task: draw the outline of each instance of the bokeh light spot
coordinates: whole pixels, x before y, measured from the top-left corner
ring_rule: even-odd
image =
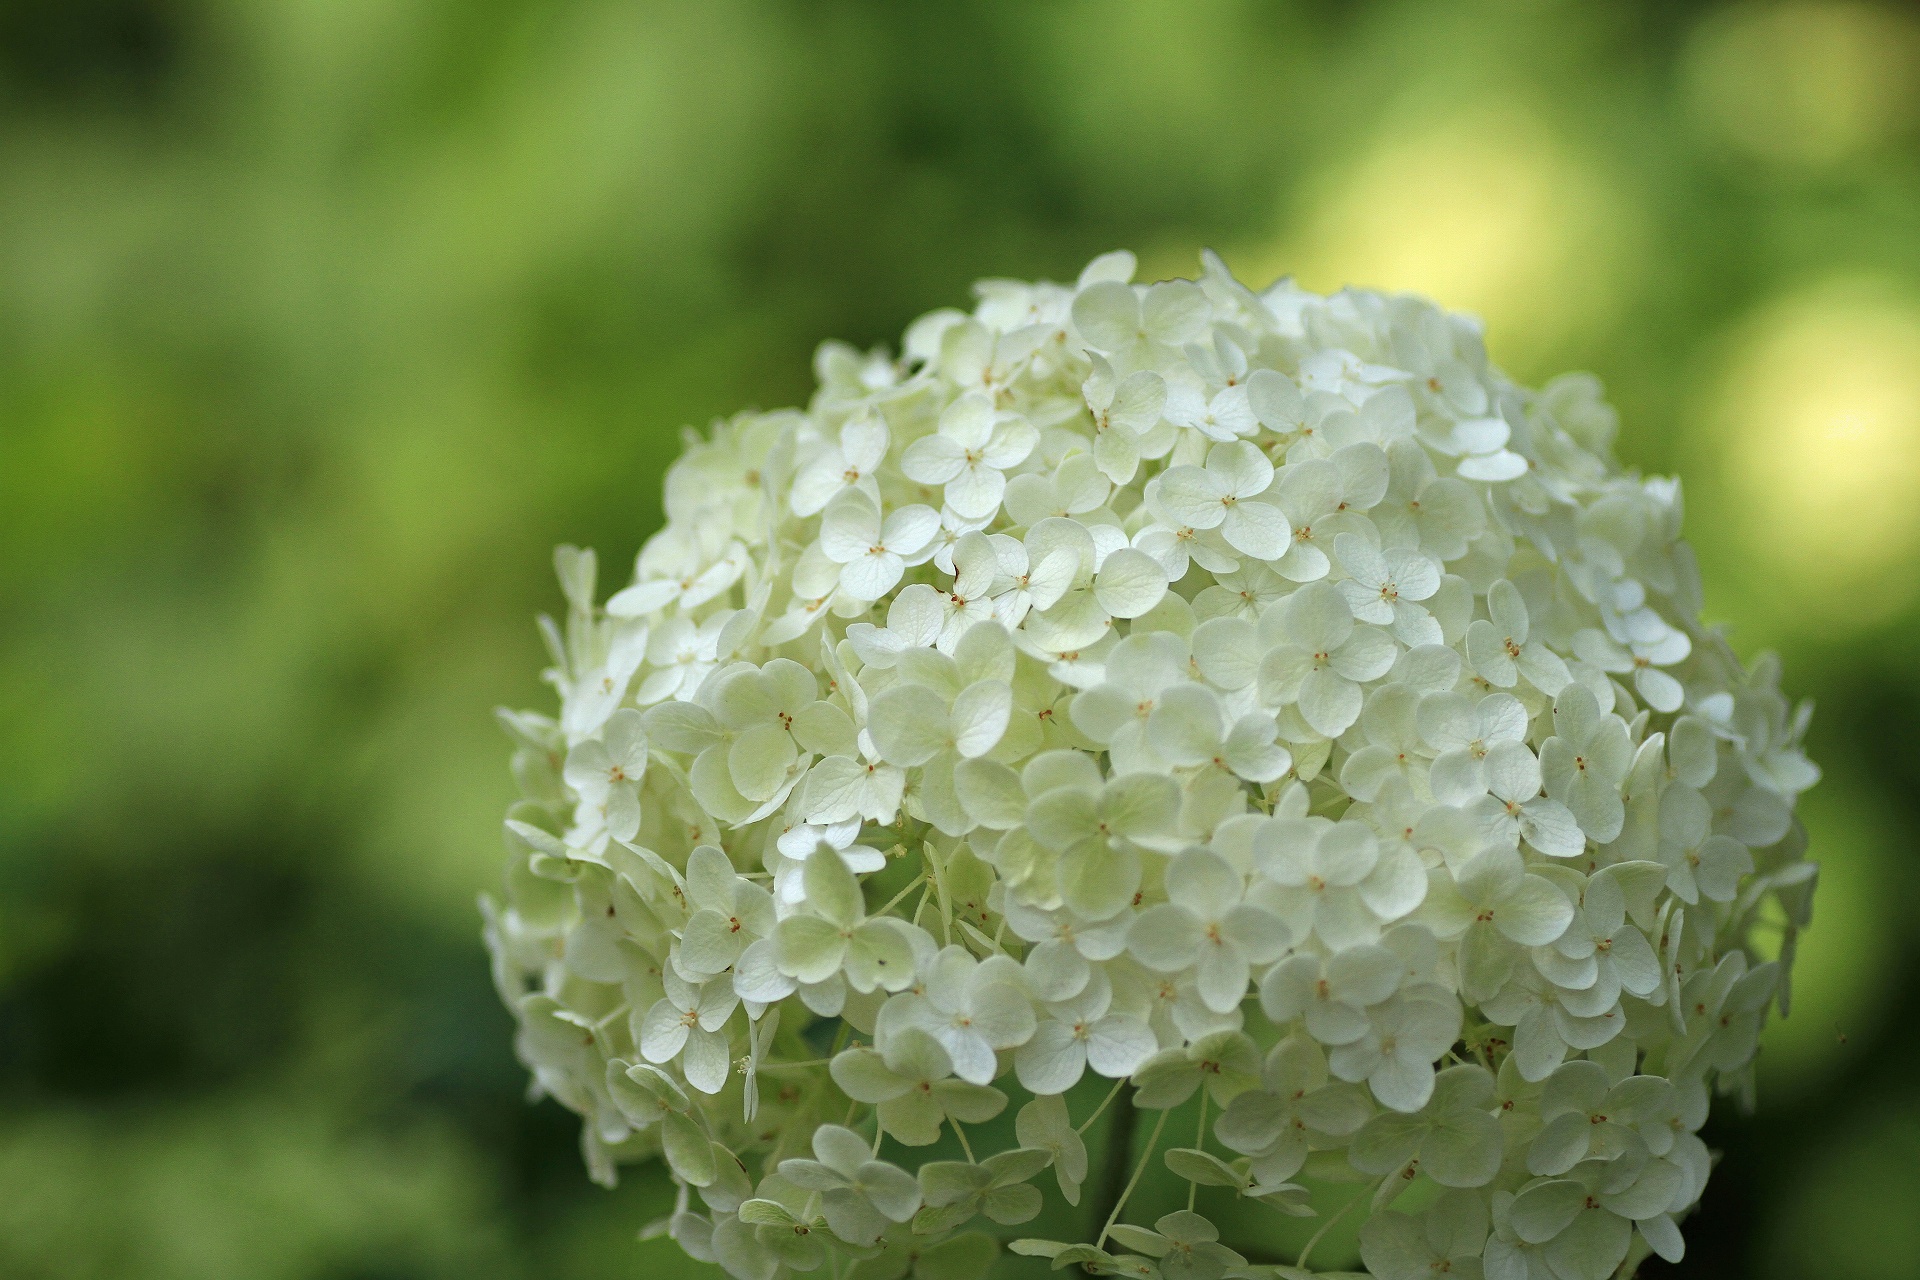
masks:
[[[1309,192],[1300,231],[1276,246],[1242,255],[1249,280],[1292,272],[1309,288],[1324,290],[1352,284],[1423,293],[1446,306],[1479,314],[1500,344],[1496,355],[1520,370],[1575,328],[1600,327],[1620,303],[1618,267],[1638,224],[1637,212],[1591,163],[1579,156],[1531,114],[1516,105],[1501,105],[1391,127],[1348,166],[1337,168]]]
[[[1871,5],[1842,3],[1739,7],[1715,16],[1697,30],[1684,61],[1684,84],[1690,109],[1714,135],[1739,151],[1769,162],[1808,166],[1834,163],[1880,144],[1913,123],[1920,100],[1914,73],[1920,64],[1920,24],[1909,14]]]
[[[1715,389],[1712,412],[1733,518],[1741,525],[1754,570],[1777,582],[1781,572],[1799,598],[1845,603],[1845,608],[1800,615],[1823,628],[1869,624],[1899,611],[1920,587],[1907,562],[1920,543],[1920,309],[1865,281],[1820,285],[1765,309],[1742,332]]]

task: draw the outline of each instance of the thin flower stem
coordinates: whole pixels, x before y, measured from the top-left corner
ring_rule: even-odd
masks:
[[[1099,1236],[1094,1243],[1095,1249],[1101,1246],[1115,1224],[1143,1174],[1146,1166],[1154,1153],[1169,1112],[1163,1109],[1150,1135],[1148,1143],[1126,1186],[1105,1223]]]
[[[1208,1091],[1203,1088],[1200,1092],[1200,1102],[1195,1147],[1204,1151],[1208,1105],[1210,1098]],[[1192,1211],[1196,1202],[1198,1183],[1190,1180],[1187,1207],[1188,1211]]]
[[[1327,1233],[1354,1205],[1364,1198],[1370,1198],[1371,1192],[1363,1189],[1326,1220],[1302,1248],[1296,1260],[1295,1266],[1303,1271],[1307,1269],[1307,1261],[1313,1249]],[[1388,1177],[1396,1176],[1390,1173]]]
[[[949,1116],[948,1120],[970,1164],[977,1163],[969,1143],[962,1127],[958,1121]]]
[[[1097,1107],[1081,1124],[1076,1127],[1076,1133],[1083,1134],[1094,1124],[1126,1084],[1126,1077],[1115,1080],[1113,1087]]]
[[[885,916],[916,888],[921,887],[924,882],[922,878],[917,877],[906,886],[882,907],[870,915],[874,917]]]
[[[1119,1201],[1125,1186],[1132,1154],[1132,1144],[1139,1113],[1133,1104],[1132,1093],[1118,1093],[1106,1125],[1104,1161],[1095,1197],[1090,1203],[1092,1223],[1102,1222]]]
[[[792,1069],[810,1068],[830,1064],[831,1058],[823,1058],[814,1060],[777,1062],[761,1062],[757,1069],[762,1073],[773,1071]]]
[[[941,912],[944,945],[952,945],[952,915],[949,894],[943,875],[943,868],[931,845],[927,845],[923,853],[923,857],[929,869]]]

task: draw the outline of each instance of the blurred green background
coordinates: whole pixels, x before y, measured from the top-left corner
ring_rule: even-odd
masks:
[[[0,5],[0,1276],[206,1280],[626,1277],[684,1265],[634,1232],[664,1201],[657,1174],[592,1189],[558,1107],[529,1107],[480,950],[474,895],[495,881],[509,777],[492,705],[548,705],[532,615],[556,605],[548,548],[563,539],[597,546],[615,578],[659,519],[658,482],[684,424],[805,399],[816,341],[882,342],[983,275],[1071,277],[1097,251],[1135,247],[1147,278],[1192,273],[1206,244],[1248,278],[1417,289],[1486,317],[1495,358],[1526,381],[1572,366],[1597,371],[1624,413],[1623,458],[1685,477],[1710,605],[1742,650],[1784,649],[1792,688],[1820,700],[1811,749],[1829,772],[1803,807],[1825,875],[1790,1020],[1767,1034],[1759,1114],[1713,1121],[1725,1158],[1690,1234],[1682,1276],[1920,1276],[1920,914],[1913,838],[1920,810],[1920,19],[1893,5],[1632,3],[1248,4],[507,3],[502,0],[8,0]]]

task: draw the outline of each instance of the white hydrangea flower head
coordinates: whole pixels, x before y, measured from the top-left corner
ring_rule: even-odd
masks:
[[[983,283],[975,312],[937,311],[910,326],[899,357],[825,345],[808,409],[745,414],[693,436],[666,478],[666,524],[641,551],[632,581],[599,603],[592,552],[559,550],[566,621],[546,626],[559,714],[504,713],[523,797],[508,814],[505,898],[484,903],[496,979],[536,1089],[582,1115],[587,1165],[605,1183],[622,1163],[664,1156],[680,1197],[662,1231],[739,1280],[818,1270],[874,1280],[977,1277],[1001,1245],[1100,1273],[1197,1280],[1281,1272],[1251,1265],[1203,1211],[1241,1197],[1289,1216],[1324,1214],[1330,1184],[1362,1182],[1362,1260],[1382,1280],[1448,1271],[1500,1280],[1600,1280],[1652,1253],[1675,1260],[1712,1163],[1698,1135],[1714,1092],[1750,1101],[1761,1024],[1789,1006],[1788,972],[1817,878],[1793,806],[1819,774],[1800,749],[1810,709],[1788,705],[1771,657],[1747,669],[1706,625],[1676,483],[1624,473],[1610,455],[1615,420],[1591,377],[1522,389],[1489,364],[1476,323],[1414,297],[1243,287],[1209,254],[1200,280],[1136,285],[1129,253],[1096,259],[1074,285]],[[1188,1208],[1140,1224],[1120,1193],[1073,1240],[1026,1239],[1015,1228],[1088,1187],[1091,1124],[1157,1110],[1140,1159],[1194,1185]],[[1161,1140],[1169,1108],[1200,1112],[1191,1146]]]

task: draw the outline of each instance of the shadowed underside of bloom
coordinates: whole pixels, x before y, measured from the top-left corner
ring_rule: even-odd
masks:
[[[1750,1100],[1760,1026],[1787,1005],[1789,968],[1818,877],[1792,810],[1817,777],[1772,659],[1749,671],[1701,620],[1676,485],[1623,472],[1586,425],[1607,412],[1588,377],[1519,388],[1488,362],[1477,323],[1412,297],[1243,287],[1209,254],[1199,280],[1136,284],[1131,254],[1107,254],[1070,285],[985,282],[975,311],[940,310],[914,322],[898,356],[826,344],[806,410],[741,414],[694,441],[669,476],[669,520],[604,604],[591,552],[560,550],[566,620],[546,627],[560,712],[503,715],[517,747],[504,899],[484,901],[496,982],[536,1088],[580,1114],[593,1176],[658,1154],[680,1193],[661,1231],[739,1280],[799,1273],[974,1280],[1001,1246],[1105,1275],[1224,1280],[1251,1256],[1199,1211],[1234,1195],[1294,1216],[1330,1210],[1305,1183],[1358,1182],[1360,1256],[1374,1276],[1602,1280],[1654,1253],[1676,1260],[1713,1163],[1699,1135],[1714,1093]],[[1053,1189],[1076,1205],[1087,1183],[1128,1188],[1081,1241],[1016,1238]],[[1088,1126],[1139,1109],[1158,1112],[1138,1168],[1088,1169]],[[1194,1185],[1187,1208],[1146,1222],[1127,1201],[1150,1166]],[[1162,1142],[1167,1110],[1199,1098],[1199,1133]],[[1023,1090],[1009,1146],[988,1128]]]

